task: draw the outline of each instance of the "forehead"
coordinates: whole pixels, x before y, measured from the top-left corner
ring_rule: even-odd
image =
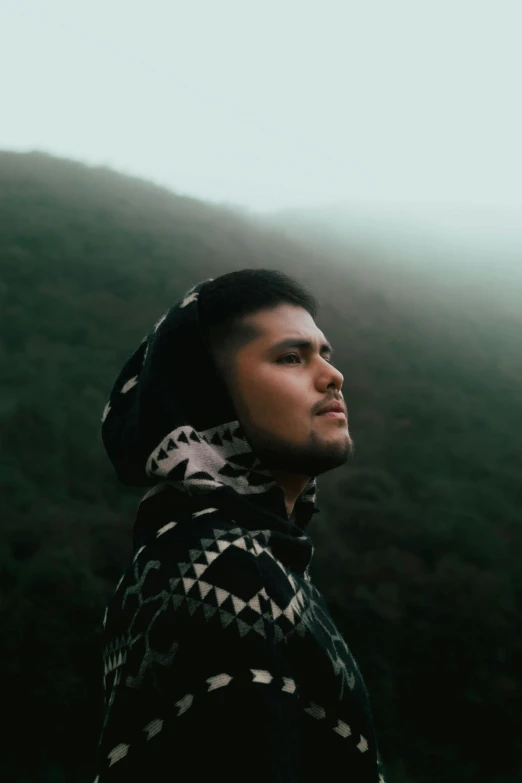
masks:
[[[324,334],[317,326],[312,316],[303,308],[288,304],[282,304],[270,310],[262,310],[248,316],[245,320],[254,324],[260,329],[260,336],[250,344],[257,349],[264,350],[286,338],[298,338],[311,341],[320,344],[327,342]]]

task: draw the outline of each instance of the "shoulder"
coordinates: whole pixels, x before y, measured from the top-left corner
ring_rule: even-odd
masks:
[[[165,525],[156,538],[135,553],[131,566],[123,576],[109,612],[113,629],[115,621],[124,630],[129,626],[133,635],[153,622],[156,629],[177,627],[176,633],[183,634],[189,630],[192,635],[197,627],[227,631],[225,635],[273,637],[277,642],[295,627],[297,609],[295,583],[283,566],[269,551],[267,531],[249,531],[224,518],[221,513],[210,513],[178,525]]]
[[[249,600],[258,593],[262,600],[266,583],[283,577],[283,572],[272,558],[268,558],[270,563],[262,565],[266,552],[265,531],[250,531],[240,527],[216,508],[198,513],[190,520],[178,523],[174,521],[168,522],[158,529],[156,535],[134,553],[131,564],[123,575],[114,593],[113,600],[124,608],[150,600],[166,591],[179,592],[186,597],[206,599],[212,589],[218,600],[224,600],[226,593],[232,594],[241,600]]]

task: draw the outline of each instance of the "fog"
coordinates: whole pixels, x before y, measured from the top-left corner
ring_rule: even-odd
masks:
[[[96,0],[81,5],[60,0],[18,0],[2,4],[0,62],[2,81],[1,149],[41,150],[139,175],[182,193],[263,212],[304,208],[341,210],[363,224],[428,228],[449,241],[481,246],[484,241],[507,242],[517,250],[522,247],[522,162],[520,152],[522,113],[518,99],[522,52],[519,42],[522,11],[516,0],[439,0],[435,2],[370,0],[364,2],[303,0],[214,0],[183,2]]]

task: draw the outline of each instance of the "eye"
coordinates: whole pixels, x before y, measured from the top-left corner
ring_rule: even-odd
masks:
[[[295,353],[291,353],[284,356],[277,360],[277,363],[289,363],[284,360],[291,358],[292,357],[296,357],[299,361],[300,359],[299,355]],[[323,357],[327,362],[331,364],[332,363],[331,358]]]

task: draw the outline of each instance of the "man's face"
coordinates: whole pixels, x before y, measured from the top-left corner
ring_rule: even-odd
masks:
[[[262,310],[243,319],[259,328],[261,336],[238,350],[235,356],[233,376],[227,382],[239,420],[253,450],[269,468],[312,477],[344,464],[352,453],[353,446],[348,429],[347,419],[318,415],[318,409],[339,396],[344,377],[330,362],[331,353],[323,347],[327,341],[309,313],[303,308],[285,303],[272,310]],[[312,342],[311,348],[295,346],[277,347],[283,340]]]

